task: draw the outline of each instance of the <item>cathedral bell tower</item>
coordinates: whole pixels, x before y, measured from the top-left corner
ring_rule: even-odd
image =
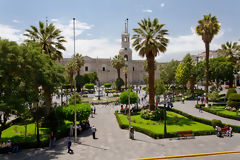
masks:
[[[119,55],[123,56],[127,61],[131,61],[132,59],[132,50],[130,48],[130,34],[128,32],[128,19],[126,19],[125,24],[125,31],[122,33],[121,38],[122,39],[121,44],[121,48],[119,52]]]

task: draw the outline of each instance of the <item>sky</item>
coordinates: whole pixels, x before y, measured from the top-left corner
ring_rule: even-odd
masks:
[[[124,30],[124,19],[129,18],[129,30],[131,37],[134,33],[132,28],[138,28],[138,22],[145,18],[158,18],[160,24],[165,24],[164,28],[169,31],[168,37],[169,41],[166,53],[161,53],[155,58],[160,62],[166,62],[172,59],[181,60],[187,53],[196,54],[203,52],[205,49],[201,37],[195,34],[195,28],[198,24],[198,20],[202,19],[204,15],[210,13],[218,19],[221,25],[221,30],[214,38],[209,49],[214,50],[220,48],[221,44],[226,43],[226,41],[236,41],[240,40],[239,23],[240,12],[239,8],[240,4],[240,0],[161,0],[67,0],[43,0],[39,1],[33,0],[0,0],[0,38],[7,39],[21,43],[27,38],[23,36],[25,29],[30,29],[30,25],[38,26],[39,21],[46,21],[46,16],[49,23],[53,23],[61,30],[63,35],[67,41],[64,45],[67,49],[63,53],[63,57],[68,58],[73,55],[73,23],[72,19],[76,17],[76,52],[94,58],[109,58],[117,55],[121,47],[121,34]],[[133,51],[133,59],[142,59],[135,50],[131,47]]]

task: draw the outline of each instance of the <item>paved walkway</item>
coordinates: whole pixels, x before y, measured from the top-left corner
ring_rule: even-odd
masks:
[[[15,159],[22,160],[28,159],[41,160],[56,159],[65,160],[69,159],[74,160],[123,160],[135,158],[153,157],[188,154],[212,152],[228,151],[233,150],[240,150],[240,142],[239,144],[240,134],[236,134],[231,138],[227,137],[223,138],[219,138],[214,135],[210,136],[199,136],[194,139],[181,140],[173,139],[163,139],[155,140],[143,134],[136,132],[135,135],[136,140],[128,140],[128,130],[120,130],[113,112],[120,107],[98,105],[96,109],[97,114],[92,118],[90,120],[91,125],[95,125],[97,129],[96,137],[99,139],[93,140],[90,132],[84,132],[81,136],[78,143],[73,143],[72,149],[74,150],[74,154],[72,155],[67,154],[66,142],[67,138],[61,139],[57,141],[57,146],[53,149],[25,149],[16,154],[0,155],[1,160]],[[220,159],[240,159],[240,154],[233,155],[221,156]],[[211,159],[214,157],[204,157],[203,159]]]
[[[197,103],[196,101],[185,101],[185,102],[183,105],[182,102],[175,102],[174,104],[174,108],[175,108],[182,111],[192,115],[198,117],[211,120],[213,119],[217,119],[222,121],[222,122],[227,124],[238,125],[240,126],[240,121],[224,118],[210,113],[203,111],[201,114],[199,111],[195,106]]]

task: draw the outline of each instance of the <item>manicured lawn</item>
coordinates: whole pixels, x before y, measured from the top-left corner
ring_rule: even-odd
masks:
[[[214,106],[210,108],[209,109],[209,110],[213,110],[220,113],[227,115],[234,116],[236,116],[236,112],[234,111],[230,111],[225,109],[225,106]],[[237,116],[240,117],[240,115]]]
[[[196,122],[185,117],[176,113],[168,111],[167,114],[167,132],[169,133],[173,133],[179,131],[191,130],[194,131],[211,131],[215,129],[211,126],[197,122]],[[133,115],[135,116],[131,116],[131,125],[137,127],[146,129],[156,134],[163,134],[164,130],[164,121],[155,121],[142,119],[140,115]],[[126,115],[119,114],[120,119],[123,124],[128,125],[128,120]]]
[[[25,131],[25,125],[21,124],[14,125],[8,128],[2,132],[2,136],[1,141],[6,141],[9,139],[13,140],[12,141],[21,143],[22,142],[32,142],[36,141],[35,130],[35,124],[33,123],[27,125],[27,134],[26,139],[24,139]],[[40,141],[48,141],[49,137],[49,129],[47,128],[40,128],[39,132],[40,136]],[[60,132],[65,130],[69,128],[70,123],[73,123],[69,121],[65,121],[65,124],[59,127],[58,131]]]

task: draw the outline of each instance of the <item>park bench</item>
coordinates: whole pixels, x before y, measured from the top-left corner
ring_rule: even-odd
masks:
[[[194,135],[193,133],[190,129],[190,131],[179,131],[178,130],[177,135],[179,139],[182,138],[192,137],[193,139]]]

